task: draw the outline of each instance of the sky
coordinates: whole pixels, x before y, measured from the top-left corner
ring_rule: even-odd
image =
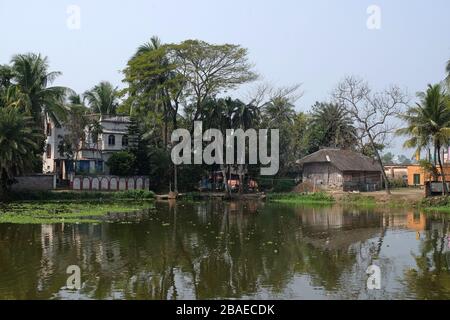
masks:
[[[209,0],[170,0],[158,1],[132,0],[124,1],[114,0],[0,0],[0,64],[7,63],[15,53],[38,52],[49,57],[51,69],[64,73],[55,84],[67,86],[81,93],[104,80],[123,87],[121,71],[137,47],[156,34],[166,43],[174,43],[189,39],[199,39],[212,43],[234,43],[249,49],[249,58],[264,81],[276,86],[286,86],[302,83],[303,97],[296,102],[297,111],[307,111],[315,101],[328,101],[334,86],[347,75],[356,75],[367,80],[376,91],[395,84],[408,91],[413,102],[417,91],[425,90],[427,84],[441,81],[445,76],[445,64],[450,58],[450,0],[340,0],[283,0],[240,0],[215,1]],[[237,98],[243,96],[251,87],[247,86],[234,93]],[[390,146],[394,152],[402,152],[397,140]],[[79,20],[73,20],[77,13],[69,9],[73,6],[79,9]],[[375,5],[379,10],[379,15],[368,9]]]

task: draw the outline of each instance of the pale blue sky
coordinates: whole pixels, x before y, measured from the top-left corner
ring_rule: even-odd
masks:
[[[413,95],[416,91],[424,89],[427,84],[437,82],[444,78],[445,63],[450,57],[450,1],[446,0],[381,0],[350,0],[280,1],[244,0],[239,1],[183,0],[155,1],[133,0],[124,1],[110,0],[41,0],[37,1],[9,0],[0,0],[0,63],[7,63],[13,54],[34,51],[49,56],[51,69],[64,72],[57,84],[66,85],[81,93],[103,79],[120,86],[122,77],[119,72],[137,47],[153,35],[157,35],[165,42],[178,42],[192,37],[214,43],[236,43],[248,48],[251,60],[265,80],[278,86],[303,82],[304,97],[297,102],[297,110],[307,110],[315,100],[327,100],[334,85],[348,73],[365,77],[376,89],[395,83],[408,90]],[[73,4],[81,7],[81,30],[71,30],[66,26],[67,6]],[[368,5],[377,4],[381,9],[381,30],[369,30],[366,26]]]

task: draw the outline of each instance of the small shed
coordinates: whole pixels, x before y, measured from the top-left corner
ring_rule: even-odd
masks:
[[[378,163],[373,159],[356,152],[350,150],[334,149],[322,149],[297,161],[301,168],[302,172],[302,181],[311,183],[319,188],[340,190],[347,191],[375,191],[380,189],[382,184],[382,170]]]

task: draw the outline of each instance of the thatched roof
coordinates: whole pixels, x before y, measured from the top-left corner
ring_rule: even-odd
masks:
[[[371,158],[356,152],[348,150],[334,149],[323,149],[307,156],[302,159],[297,161],[297,164],[301,165],[313,163],[330,163],[332,164],[341,171],[358,171],[377,172],[381,171],[381,168],[377,162]]]

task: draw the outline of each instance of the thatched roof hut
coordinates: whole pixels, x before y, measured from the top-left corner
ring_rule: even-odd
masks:
[[[350,150],[332,149],[322,149],[297,161],[302,169],[303,182],[309,182],[325,188],[340,189],[347,191],[351,191],[355,190],[362,191],[369,191],[378,190],[381,186],[381,166],[373,159],[356,152]]]

